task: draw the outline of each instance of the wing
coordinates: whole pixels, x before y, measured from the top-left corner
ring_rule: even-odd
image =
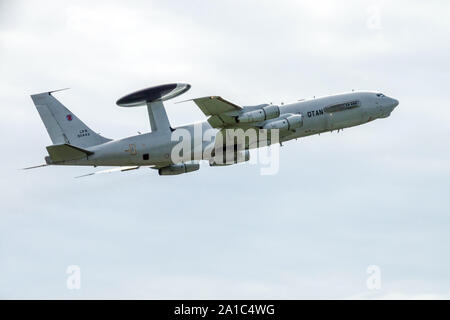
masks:
[[[207,97],[192,99],[197,104],[204,114],[208,116],[213,115],[219,115],[231,111],[239,111],[243,108],[226,100],[219,96],[211,96]]]
[[[141,167],[137,166],[121,166],[123,167],[119,167],[111,169],[102,170],[90,173],[75,177],[75,178],[79,178],[93,175],[100,174],[117,172],[121,172],[138,169]]]
[[[235,117],[243,108],[226,100],[219,96],[209,96],[200,98],[192,99],[206,116],[209,116],[208,121],[212,127],[217,128],[222,128],[227,126],[236,124]]]

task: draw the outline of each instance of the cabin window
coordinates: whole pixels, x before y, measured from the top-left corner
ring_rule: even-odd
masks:
[[[143,160],[149,160],[149,155],[150,154],[147,153],[143,154]]]

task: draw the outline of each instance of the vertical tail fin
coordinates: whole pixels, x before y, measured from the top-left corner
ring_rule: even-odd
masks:
[[[54,144],[68,144],[80,147],[88,147],[104,143],[110,140],[94,132],[54,97],[51,95],[51,91],[39,94],[31,95],[31,97],[35,105],[53,143]]]

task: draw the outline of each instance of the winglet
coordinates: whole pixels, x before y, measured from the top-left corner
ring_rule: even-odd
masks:
[[[174,102],[174,104],[182,103],[185,102],[192,101],[195,99],[189,99],[185,100]]]
[[[52,93],[66,90],[71,89],[69,88],[61,88],[63,89],[52,90],[54,91],[50,91],[47,93],[51,95]]]
[[[47,91],[39,93],[33,94],[31,96],[41,95],[42,94],[46,94],[51,95],[52,93],[61,91],[71,89],[69,88],[63,88],[61,89],[54,90],[50,91]]]
[[[48,164],[44,164],[40,165],[34,166],[23,168],[21,169],[24,170],[34,169],[36,168],[48,166]]]

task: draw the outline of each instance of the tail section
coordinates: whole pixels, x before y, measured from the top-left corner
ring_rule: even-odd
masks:
[[[89,147],[110,141],[110,140],[96,133],[92,130],[54,97],[51,95],[51,91],[39,94],[31,95],[31,97],[54,145],[68,144],[82,148]]]

